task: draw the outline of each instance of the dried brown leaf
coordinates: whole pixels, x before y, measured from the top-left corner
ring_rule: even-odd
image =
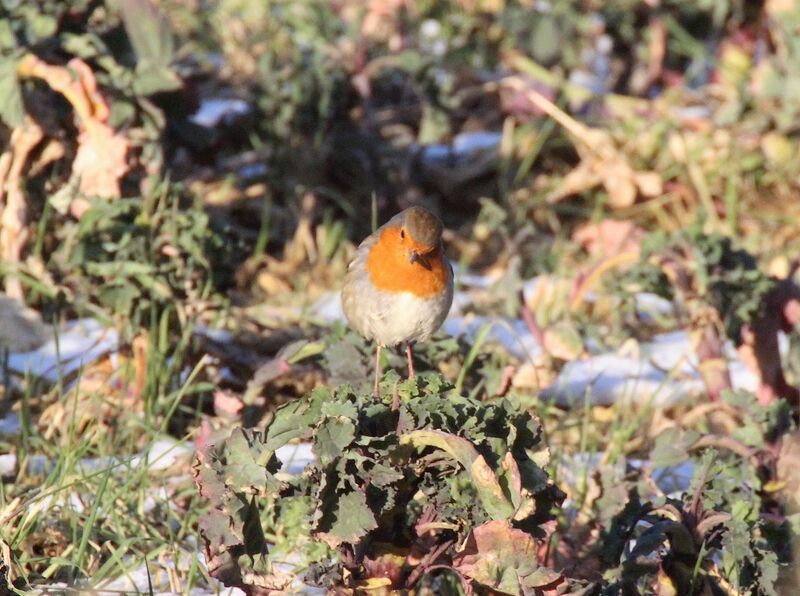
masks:
[[[534,589],[544,589],[554,587],[563,580],[562,575],[551,569],[539,566],[536,543],[530,535],[520,530],[512,528],[508,521],[496,520],[480,525],[473,530],[468,538],[463,550],[454,558],[453,565],[460,573],[478,583],[505,594],[522,594]]]
[[[28,170],[28,157],[45,136],[40,126],[26,115],[24,124],[12,132],[9,147],[0,157],[0,205],[4,205],[0,218],[0,261],[12,266],[18,264],[22,258],[22,252],[29,235],[27,228],[27,198],[24,191],[23,176]],[[9,296],[19,300],[23,298],[22,286],[14,275],[6,277],[6,291]]]
[[[79,180],[79,189],[85,196],[117,197],[121,196],[120,181],[129,170],[127,159],[130,143],[127,138],[113,130],[107,123],[110,111],[108,104],[98,89],[96,80],[90,66],[78,58],[73,58],[66,67],[50,65],[33,54],[27,54],[18,63],[19,76],[43,79],[53,90],[62,94],[71,104],[77,117],[79,130],[77,154],[72,165],[72,176]],[[83,210],[75,209],[73,214],[79,216]]]
[[[558,187],[548,195],[547,200],[552,203],[593,188],[602,184],[609,196],[609,203],[612,208],[624,208],[633,205],[639,193],[645,196],[653,196],[661,193],[661,179],[653,172],[637,172],[632,166],[626,155],[616,147],[610,135],[607,131],[589,127],[571,117],[543,95],[534,89],[522,77],[512,76],[504,78],[503,85],[508,89],[523,94],[528,101],[562,126],[573,139],[581,161],[562,181]]]
[[[603,183],[609,198],[608,204],[613,208],[617,209],[629,207],[634,204],[637,196],[637,188],[634,179],[635,173],[628,163],[620,159],[616,159],[610,162],[603,162],[595,161],[593,166],[601,172]]]
[[[630,220],[606,219],[595,223],[588,223],[578,227],[572,236],[573,241],[577,243],[592,256],[609,257],[625,252],[639,253],[641,241],[645,232]]]

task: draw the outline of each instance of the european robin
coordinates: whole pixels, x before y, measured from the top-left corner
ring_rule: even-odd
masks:
[[[365,338],[376,342],[375,378],[374,395],[379,396],[380,364],[381,349],[405,343],[409,376],[414,377],[413,354],[413,342],[427,340],[441,325],[449,312],[453,298],[453,270],[444,253],[442,239],[443,223],[432,213],[423,207],[413,206],[397,214],[362,242],[348,268],[342,291],[342,302],[344,313],[351,326]]]

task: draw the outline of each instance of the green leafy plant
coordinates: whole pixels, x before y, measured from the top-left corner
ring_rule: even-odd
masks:
[[[629,501],[607,528],[602,558],[609,567],[603,575],[608,582],[605,589],[647,591],[656,581],[662,585],[670,585],[677,594],[707,593],[725,593],[733,589],[735,593],[776,594],[774,587],[779,575],[779,554],[786,556],[780,542],[787,538],[780,531],[781,524],[763,519],[759,514],[763,504],[759,494],[762,484],[753,467],[744,458],[722,454],[714,449],[707,449],[695,460],[698,464],[690,490],[678,498],[667,498],[657,502],[642,501],[635,489],[631,492]]]
[[[401,382],[393,372],[384,377],[382,397],[376,400],[368,392],[356,393],[347,384],[334,389],[320,388],[302,399],[279,408],[263,430],[236,429],[228,439],[201,452],[195,470],[200,492],[212,506],[201,527],[212,574],[228,584],[246,587],[252,591],[289,589],[304,583],[332,587],[382,585],[395,588],[411,587],[430,574],[455,574],[465,582],[515,595],[561,583],[561,574],[537,563],[537,540],[544,538],[552,507],[563,497],[542,468],[549,459],[539,423],[505,399],[486,404],[450,393],[438,375]],[[295,477],[282,471],[275,451],[295,440],[310,440],[316,459]]]
[[[689,329],[708,393],[712,400],[720,400],[721,391],[732,388],[728,367],[714,364],[723,361],[723,345],[726,338],[736,345],[749,344],[756,354],[765,395],[777,395],[797,402],[797,390],[786,385],[780,362],[777,337],[779,329],[791,330],[791,325],[783,311],[785,304],[800,293],[791,280],[779,281],[761,271],[754,256],[745,250],[736,247],[730,238],[721,234],[706,234],[696,225],[685,231],[668,235],[662,232],[653,233],[643,242],[641,260],[611,284],[612,290],[620,293],[629,310],[637,292],[652,292],[677,303],[679,318]]]
[[[211,6],[209,23],[231,65],[234,75],[255,82],[253,92],[263,116],[259,121],[264,133],[279,146],[279,142],[292,142],[295,136],[317,133],[320,126],[325,124],[330,115],[343,108],[336,103],[348,98],[347,74],[342,64],[331,58],[336,49],[336,41],[349,32],[344,22],[327,3],[315,2],[299,4],[275,0],[256,3],[237,0],[224,0]]]
[[[220,256],[223,244],[221,238],[210,229],[208,216],[201,209],[183,209],[179,207],[180,199],[176,194],[163,194],[149,199],[127,198],[110,202],[95,200],[76,226],[64,227],[61,245],[52,258],[52,264],[62,282],[75,293],[79,309],[96,310],[98,305],[118,316],[124,316],[135,325],[148,325],[152,306],[159,311],[188,300],[196,304],[209,296],[215,279],[214,256]]]
[[[554,552],[567,552],[565,561],[576,561],[570,573],[589,580],[590,594],[776,594],[791,581],[792,545],[796,524],[791,508],[781,507],[783,484],[788,479],[779,472],[793,461],[795,452],[774,448],[793,436],[794,423],[789,405],[783,400],[767,405],[760,404],[752,393],[744,391],[724,391],[721,404],[703,404],[697,407],[708,415],[690,428],[670,427],[656,436],[648,455],[641,463],[623,459],[611,464],[601,464],[591,476],[588,506],[575,516],[568,513],[579,499],[563,509],[566,538]],[[581,519],[590,520],[587,528],[581,528]],[[550,564],[562,562],[558,553]]]
[[[678,299],[690,316],[703,305],[709,306],[718,312],[726,336],[735,341],[740,341],[742,328],[763,312],[765,296],[775,287],[775,281],[758,269],[756,259],[746,251],[735,247],[731,238],[718,234],[706,234],[695,226],[684,232],[669,234],[658,232],[649,235],[643,243],[640,262],[621,277],[610,281],[624,295],[642,291],[654,293],[670,300]]]

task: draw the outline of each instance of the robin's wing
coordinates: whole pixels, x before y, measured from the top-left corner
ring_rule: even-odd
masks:
[[[354,256],[350,262],[343,281],[342,290],[342,305],[344,313],[351,326],[359,333],[368,339],[372,339],[374,326],[371,321],[372,315],[370,306],[368,276],[366,269],[366,263],[371,249],[377,241],[377,235],[373,234],[367,237],[357,248]]]
[[[366,261],[370,251],[377,241],[379,234],[377,232],[365,238],[357,248],[354,256],[348,265],[348,274],[352,271],[357,268],[357,265],[363,269],[366,265]]]

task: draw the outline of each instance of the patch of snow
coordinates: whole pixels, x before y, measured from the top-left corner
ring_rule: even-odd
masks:
[[[639,317],[646,321],[650,321],[658,317],[668,316],[674,312],[674,305],[668,300],[656,294],[644,292],[639,292],[634,295],[634,302],[637,313]]]
[[[669,407],[699,393],[703,388],[702,381],[698,378],[674,378],[645,360],[609,353],[574,361],[566,364],[555,383],[541,392],[542,399],[555,401],[559,406],[570,406],[582,403],[588,394],[592,405],[610,405],[618,402],[627,403],[643,403],[648,402],[657,407]]]
[[[484,289],[488,288],[497,281],[497,276],[493,276],[473,274],[453,263],[455,278],[457,285]]]
[[[291,475],[300,475],[306,467],[313,462],[315,458],[313,452],[311,443],[298,443],[296,444],[287,444],[277,449],[275,454],[282,464],[281,471]]]
[[[233,336],[228,330],[211,328],[204,324],[198,322],[193,329],[193,333],[207,338],[220,343],[229,342],[233,341]]]
[[[259,163],[253,163],[247,164],[241,167],[238,172],[240,177],[244,179],[250,179],[258,177],[263,177],[268,174],[269,170],[266,164],[258,162]]]
[[[502,132],[488,131],[476,131],[472,132],[461,133],[455,136],[453,140],[453,150],[458,154],[468,154],[480,151],[494,150],[498,149],[502,140]]]
[[[345,321],[345,319],[341,303],[341,291],[330,291],[321,295],[321,296],[311,308],[311,312],[314,316],[318,317],[324,321],[330,323],[337,321]]]
[[[0,454],[0,477],[13,475],[16,465],[17,459],[15,454],[10,453],[8,454]]]
[[[242,99],[234,98],[208,98],[202,100],[198,111],[190,117],[191,121],[199,125],[209,128],[214,128],[223,122],[228,121],[236,117],[248,114],[251,110],[249,104]]]
[[[119,344],[119,338],[116,330],[104,326],[96,319],[82,319],[68,322],[55,338],[51,339],[37,349],[29,352],[10,353],[8,360],[9,368],[16,373],[23,375],[28,374],[54,382],[58,381],[60,375],[67,376],[98,359],[107,353],[117,351]]]
[[[592,404],[606,406],[618,402],[648,403],[657,407],[669,407],[692,398],[705,390],[697,357],[688,334],[682,330],[658,335],[638,346],[639,355],[612,353],[600,354],[565,364],[555,383],[542,392],[543,399],[554,400],[558,405],[569,406],[583,402],[588,392]],[[724,349],[734,388],[755,391],[759,383],[757,375],[740,360],[732,344],[728,343]]]
[[[496,342],[503,346],[509,353],[522,360],[530,359],[541,353],[542,347],[530,332],[523,321],[516,319],[509,319],[497,316],[490,317],[486,316],[469,315],[464,317],[456,316],[448,318],[443,325],[444,331],[450,335],[455,336],[466,335],[470,341],[474,340],[477,333],[485,324],[492,325],[485,341]]]
[[[454,167],[469,160],[479,154],[498,152],[502,137],[502,132],[490,131],[474,131],[459,134],[454,137],[451,145],[437,144],[432,144],[422,147],[420,151],[420,157],[423,163],[428,165],[443,164],[449,167]]]
[[[16,412],[10,412],[4,417],[0,419],[0,436],[7,435],[14,435],[18,434],[21,428],[21,423],[19,414]]]
[[[582,452],[570,455],[564,455],[557,461],[558,475],[561,483],[572,486],[577,486],[586,476],[590,476],[598,469],[606,453],[598,452]],[[651,472],[652,477],[659,489],[668,496],[676,498],[689,489],[692,478],[695,472],[695,462],[687,461],[676,465],[653,468]],[[625,459],[621,457],[611,465],[616,466],[628,465],[633,468],[641,469],[646,467],[651,463],[647,460],[638,458]]]
[[[190,443],[167,438],[154,440],[144,452],[130,457],[109,457],[87,458],[82,459],[76,464],[76,468],[82,473],[90,473],[104,470],[111,466],[119,468],[119,472],[145,466],[150,471],[163,471],[178,463],[182,459],[190,459],[194,453],[194,446]],[[26,458],[27,474],[32,475],[45,475],[57,464],[54,460],[41,455],[33,455]],[[0,475],[12,475],[17,464],[17,457],[15,453],[0,455]]]
[[[171,439],[158,439],[149,445],[147,450],[144,454],[131,458],[129,466],[132,468],[137,468],[146,465],[150,471],[162,471],[167,469],[178,463],[182,459],[190,459],[193,455],[195,451],[194,447],[188,442],[182,442]]]

